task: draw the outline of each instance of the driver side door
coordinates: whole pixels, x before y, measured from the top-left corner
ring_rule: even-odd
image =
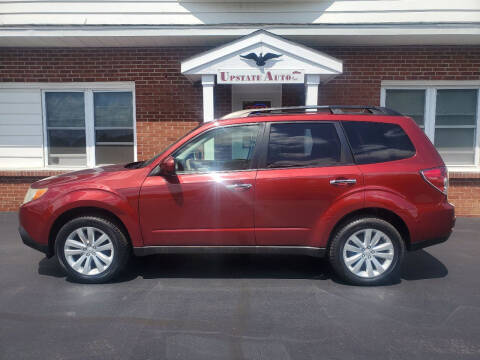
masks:
[[[232,246],[255,245],[254,226],[254,209],[256,166],[256,146],[263,124],[241,124],[211,129],[197,136],[172,154],[176,164],[176,172],[174,176],[155,175],[147,177],[142,187],[140,195],[140,221],[145,245],[168,246]]]

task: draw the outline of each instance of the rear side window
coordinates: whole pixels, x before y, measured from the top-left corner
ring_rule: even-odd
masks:
[[[342,123],[351,146],[355,160],[357,164],[365,164],[391,161],[409,158],[415,154],[415,149],[411,141],[401,127],[395,124],[368,122],[352,122],[346,121]]]
[[[335,165],[341,161],[341,144],[335,126],[330,123],[282,123],[280,124],[271,124],[268,149],[267,162],[266,166],[269,168],[292,167],[322,166]]]

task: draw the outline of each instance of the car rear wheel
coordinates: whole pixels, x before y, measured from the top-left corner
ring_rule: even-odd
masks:
[[[404,241],[396,228],[388,222],[382,219],[372,217],[356,218],[342,226],[335,234],[329,248],[329,260],[336,274],[349,283],[360,285],[379,285],[398,278],[405,251]]]
[[[77,282],[90,283],[101,283],[113,279],[124,268],[128,259],[129,251],[129,243],[123,231],[114,223],[102,218],[96,217],[80,217],[69,221],[61,228],[57,236],[55,246],[58,259],[67,272],[69,277]]]

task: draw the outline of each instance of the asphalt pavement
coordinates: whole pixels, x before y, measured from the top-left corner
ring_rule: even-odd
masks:
[[[400,282],[380,287],[359,287],[346,285],[335,279],[326,261],[304,256],[226,255],[157,255],[133,260],[125,274],[115,282],[101,285],[76,284],[69,281],[55,258],[46,259],[42,254],[23,245],[17,233],[17,221],[15,213],[0,213],[0,359],[265,359],[276,360],[299,359],[383,359],[480,359],[480,219],[459,218],[454,233],[447,243],[407,254]]]

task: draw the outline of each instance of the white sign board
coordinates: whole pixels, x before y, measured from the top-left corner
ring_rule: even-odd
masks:
[[[233,69],[229,70],[226,69],[217,71],[217,84],[263,84],[286,83],[304,83],[304,70],[281,70],[245,69],[246,70]]]

